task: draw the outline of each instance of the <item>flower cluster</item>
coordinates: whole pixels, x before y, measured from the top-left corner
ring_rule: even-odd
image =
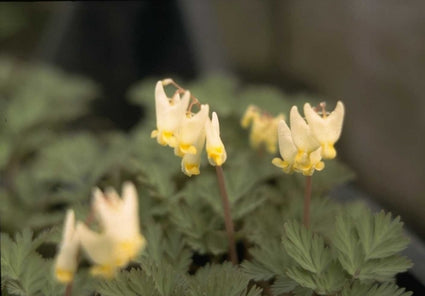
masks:
[[[68,210],[65,221],[63,235],[55,263],[55,275],[58,281],[65,283],[71,282],[74,276],[78,263],[78,251],[81,246],[83,251],[94,264],[91,270],[92,275],[97,275],[109,278],[113,277],[118,269],[124,267],[137,256],[140,251],[145,247],[146,243],[145,238],[141,235],[140,231],[138,215],[138,198],[135,186],[128,182],[123,185],[122,200],[114,189],[108,189],[105,193],[96,187],[93,192],[93,199],[92,203],[93,213],[97,219],[101,229],[101,233],[90,230],[83,222],[75,223],[75,216],[73,210]]]
[[[278,158],[274,158],[272,163],[278,167],[282,168],[284,172],[289,173],[295,171],[307,176],[311,176],[315,170],[321,171],[324,167],[323,159],[332,159],[336,157],[336,152],[334,145],[339,138],[341,133],[344,115],[344,106],[342,102],[338,101],[335,110],[328,114],[325,109],[325,103],[320,103],[321,109],[318,113],[308,102],[304,106],[304,112],[306,120],[300,115],[296,106],[293,106],[290,112],[290,129],[284,119],[279,122],[278,130],[279,148],[282,159]]]
[[[212,119],[209,118],[209,104],[200,104],[198,100],[190,95],[190,91],[181,89],[172,79],[165,79],[157,82],[155,89],[156,121],[157,125],[157,129],[151,132],[151,137],[156,139],[160,145],[173,147],[175,155],[182,157],[181,167],[183,172],[189,176],[200,174],[201,155],[205,144],[209,162],[213,166],[221,166],[226,160],[226,151],[220,137],[219,121],[216,113],[212,112]],[[164,86],[171,84],[177,87],[177,90],[170,99],[165,92]],[[191,111],[195,104],[199,106],[199,110],[196,114]]]
[[[261,109],[254,105],[250,105],[245,112],[244,116],[242,117],[241,124],[242,128],[247,128],[251,125],[250,139],[250,143],[253,148],[257,149],[263,145],[270,154],[275,154],[277,150],[277,143],[278,139],[277,135],[278,123],[282,120],[284,120],[284,114],[278,114],[278,116],[274,117],[267,113],[262,111]]]

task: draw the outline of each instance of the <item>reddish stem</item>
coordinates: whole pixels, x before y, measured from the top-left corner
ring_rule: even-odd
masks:
[[[310,224],[310,205],[311,201],[312,181],[312,176],[306,176],[305,190],[304,201],[304,205],[303,222],[305,227],[308,228],[309,228]]]
[[[222,202],[224,214],[225,226],[229,244],[229,252],[231,261],[234,265],[238,265],[238,259],[236,251],[236,247],[234,235],[234,225],[231,217],[230,206],[228,197],[225,184],[223,170],[221,166],[216,166],[216,171],[220,193],[222,198]]]

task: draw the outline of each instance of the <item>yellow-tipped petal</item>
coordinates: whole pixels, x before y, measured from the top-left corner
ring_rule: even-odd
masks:
[[[304,106],[304,111],[307,120],[314,136],[323,146],[326,143],[330,143],[333,145],[339,138],[341,133],[344,116],[344,106],[342,102],[338,101],[335,109],[329,115],[325,116],[321,116],[314,111],[310,104],[306,103]]]
[[[94,276],[101,277],[108,279],[113,279],[116,274],[117,270],[117,266],[111,265],[96,265],[90,268],[90,274]]]
[[[293,141],[297,148],[305,151],[309,153],[315,150],[320,147],[320,143],[318,141],[313,135],[309,126],[299,113],[297,107],[293,106],[291,109],[290,114],[291,132]]]
[[[57,280],[58,281],[64,284],[68,284],[68,283],[72,282],[72,281],[74,277],[74,271],[63,269],[58,268],[56,269],[55,270],[55,276]]]
[[[199,163],[182,163],[182,169],[183,173],[190,177],[193,175],[199,175],[200,173],[200,167]]]
[[[153,130],[151,133],[151,138],[156,138],[157,137],[159,133],[158,130]]]
[[[291,164],[286,161],[283,160],[279,158],[274,158],[271,163],[277,167],[281,168],[284,172],[289,174],[293,172],[293,168]]]
[[[297,150],[296,146],[294,144],[291,131],[288,126],[284,120],[279,121],[278,130],[278,134],[279,150],[282,157],[282,158],[290,163],[294,162],[298,151]]]
[[[331,143],[323,143],[321,146],[322,150],[321,154],[324,159],[333,159],[335,158],[337,154],[336,149],[335,149],[333,144]]]
[[[195,146],[191,144],[187,144],[181,143],[179,145],[179,150],[183,155],[186,154],[196,154],[197,152],[197,150]]]
[[[207,154],[209,161],[212,166],[220,166],[225,162],[226,158],[226,152],[224,148],[225,147],[220,146],[218,147],[213,147],[207,148]]]
[[[80,242],[79,232],[75,230],[75,216],[73,210],[68,210],[66,215],[62,239],[61,243],[60,243],[58,252],[56,255],[54,266],[55,272],[55,276],[58,281],[63,283],[67,283],[71,281],[77,268],[78,263],[77,258],[78,250]]]

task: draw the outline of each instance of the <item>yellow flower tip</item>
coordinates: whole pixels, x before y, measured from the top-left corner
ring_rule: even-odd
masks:
[[[200,173],[199,164],[195,164],[185,163],[183,166],[183,171],[187,176],[191,177],[193,175],[199,175]]]
[[[146,245],[146,241],[144,237],[140,235],[137,235],[134,239],[128,240],[123,241],[118,243],[117,244],[115,251],[115,264],[120,267],[127,265],[129,261],[133,260],[138,254],[145,246]]]
[[[225,151],[223,146],[219,146],[217,147],[208,148],[207,150],[208,158],[211,165],[216,166],[220,166],[225,162],[226,158]]]
[[[295,157],[295,162],[300,166],[304,166],[308,165],[309,162],[308,155],[304,150],[299,149]]]
[[[319,162],[314,166],[315,170],[320,171],[322,171],[323,170],[325,166],[324,162],[321,161]]]
[[[151,138],[157,138],[158,134],[158,130],[153,130],[151,133]]]
[[[277,167],[282,168],[284,167],[284,163],[285,163],[282,159],[278,158],[273,158],[272,163],[274,165]]]
[[[327,159],[333,159],[336,157],[337,153],[335,148],[334,147],[333,143],[324,143],[321,145],[322,149],[321,152],[322,158]]]
[[[102,278],[110,279],[114,278],[115,274],[116,274],[117,266],[114,266],[110,264],[106,265],[96,265],[90,268],[90,274],[93,276],[104,277]]]
[[[310,169],[308,170],[303,170],[302,173],[304,176],[312,176],[314,172],[314,169]]]
[[[271,163],[277,167],[281,168],[285,173],[290,174],[294,171],[293,168],[293,167],[290,163],[279,158],[274,158]]]
[[[55,276],[57,280],[58,281],[64,284],[66,284],[70,283],[73,279],[74,276],[74,272],[73,271],[57,268],[55,271]]]
[[[162,131],[158,140],[158,142],[162,145],[168,145],[172,146],[171,145],[176,142],[175,141],[174,133],[170,131]],[[166,144],[163,144],[164,143]]]
[[[193,155],[197,153],[197,150],[195,146],[190,144],[186,144],[180,143],[179,146],[179,154],[183,154],[181,155],[188,154],[193,154]]]

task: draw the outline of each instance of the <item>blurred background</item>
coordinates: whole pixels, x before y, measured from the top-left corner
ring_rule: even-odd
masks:
[[[177,79],[190,80],[212,73],[230,73],[239,79],[243,88],[243,83],[263,83],[277,87],[287,93],[308,92],[326,100],[331,110],[338,99],[346,104],[346,119],[341,140],[338,144],[339,157],[357,172],[357,186],[366,192],[384,207],[402,216],[410,228],[421,236],[425,235],[425,2],[417,0],[408,3],[392,0],[369,1],[335,0],[310,1],[298,0],[239,0],[225,1],[169,0],[171,1],[77,2],[0,3],[0,55],[24,63],[43,63],[54,66],[66,72],[88,77],[98,85],[101,91],[90,107],[91,114],[103,119],[111,127],[129,131],[143,115],[138,108],[124,99],[129,88],[136,82],[148,77],[173,77]],[[0,129],[7,125],[9,119],[1,109]],[[86,121],[72,123],[80,128]]]

